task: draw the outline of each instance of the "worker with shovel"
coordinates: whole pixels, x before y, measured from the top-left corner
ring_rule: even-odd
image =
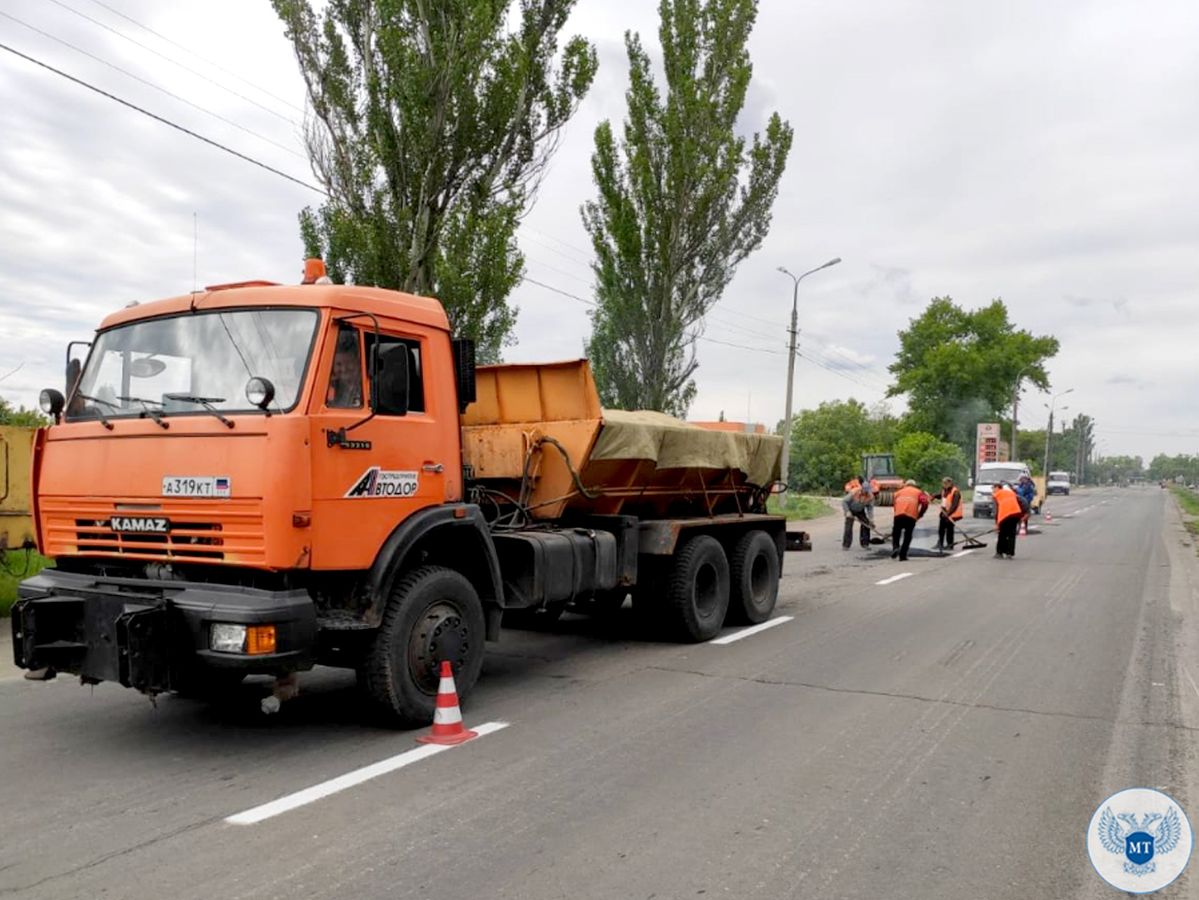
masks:
[[[1014,559],[1017,532],[1024,513],[1024,507],[1020,497],[1008,482],[1002,482],[993,489],[993,497],[998,534],[997,547],[995,557],[1000,558]]]
[[[963,511],[960,491],[956,486],[952,478],[947,476],[942,479],[942,491],[932,498],[941,500],[939,527],[936,550],[940,551],[953,548],[955,541],[955,523],[963,517]]]
[[[930,498],[919,488],[914,480],[908,479],[902,489],[896,492],[894,500],[894,516],[892,538],[892,550],[891,558],[897,558],[902,561],[907,561],[916,522],[927,510]]]
[[[863,548],[870,547],[870,531],[874,528],[872,517],[874,498],[867,481],[855,478],[850,482],[851,486],[843,500],[844,525],[843,540],[843,550],[851,549],[853,534],[853,527],[855,520],[859,522],[860,543]]]

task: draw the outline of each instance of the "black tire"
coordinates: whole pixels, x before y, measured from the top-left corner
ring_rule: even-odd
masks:
[[[733,624],[758,624],[767,620],[774,611],[778,596],[780,569],[778,550],[774,540],[763,530],[754,530],[743,536],[734,548],[729,561],[730,573],[730,598],[726,620]]]
[[[399,727],[419,727],[433,720],[441,659],[448,659],[452,663],[455,685],[460,701],[467,697],[481,673],[484,652],[485,624],[482,603],[470,582],[458,572],[438,566],[423,566],[403,576],[395,586],[385,608],[382,624],[375,636],[359,677],[363,687],[385,723]]]
[[[723,625],[729,605],[730,580],[728,562],[722,547],[715,538],[704,534],[689,539],[676,554],[671,569],[664,613],[669,634],[677,640],[685,642],[702,642],[715,637]]]

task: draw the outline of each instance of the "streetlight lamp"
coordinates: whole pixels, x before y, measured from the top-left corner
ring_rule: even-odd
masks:
[[[1046,436],[1045,452],[1043,473],[1044,477],[1048,478],[1049,468],[1050,442],[1053,430],[1053,426],[1054,408],[1057,398],[1073,392],[1074,388],[1070,388],[1052,396],[1050,404],[1044,404],[1049,410],[1048,426]],[[1063,410],[1068,409],[1068,407],[1063,407]]]
[[[790,323],[790,337],[787,381],[782,468],[782,480],[786,486],[788,482],[791,434],[792,426],[793,377],[795,362],[797,338],[797,299],[799,282],[810,274],[840,263],[842,258],[836,257],[823,264],[800,275],[796,276],[783,266],[778,267],[778,271],[793,279],[793,305]]]

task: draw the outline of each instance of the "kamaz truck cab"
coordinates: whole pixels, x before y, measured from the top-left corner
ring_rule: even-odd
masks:
[[[463,503],[457,360],[473,358],[468,345],[452,346],[446,314],[438,301],[374,288],[325,284],[283,285],[252,282],[209,287],[201,292],[124,308],[103,320],[85,362],[65,394],[43,390],[42,405],[58,422],[37,435],[33,467],[37,545],[57,565],[21,584],[13,621],[17,665],[79,674],[86,681],[112,680],[151,693],[168,690],[207,690],[254,672],[282,676],[321,660],[369,662],[370,639],[384,618],[384,600],[411,553],[431,564],[456,547],[458,587],[474,591],[476,601],[434,603],[409,649],[416,660],[453,659],[465,687],[478,675],[488,610],[498,629],[499,578],[478,508]],[[376,691],[400,718],[421,719],[430,710],[437,677],[430,664],[387,683],[387,660],[376,660]],[[389,700],[414,681],[421,696]],[[430,536],[448,532],[455,539],[432,542]]]

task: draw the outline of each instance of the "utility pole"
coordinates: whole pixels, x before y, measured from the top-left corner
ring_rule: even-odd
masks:
[[[783,456],[781,470],[782,481],[788,485],[792,423],[793,399],[793,381],[798,334],[797,319],[797,299],[799,282],[810,274],[840,263],[842,258],[836,257],[822,265],[796,276],[784,267],[780,266],[777,270],[793,279],[793,305],[790,322],[790,335],[785,408]]]
[[[1055,404],[1058,397],[1071,393],[1075,389],[1071,388],[1052,396],[1051,404],[1045,404],[1049,411],[1048,427],[1046,433],[1045,452],[1044,461],[1043,476],[1048,480],[1050,460],[1050,444],[1053,431],[1054,409]]]
[[[1030,364],[1023,367],[1017,375],[1013,391],[1012,408],[1011,445],[1009,455],[1010,461],[1019,461],[1019,457],[1017,451],[1017,427],[1019,391],[1022,378],[1025,372],[1036,364]]]

